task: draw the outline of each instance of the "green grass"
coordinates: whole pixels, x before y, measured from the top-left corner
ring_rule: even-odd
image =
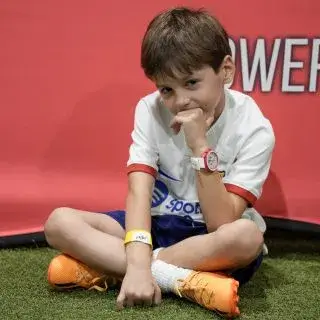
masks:
[[[172,296],[165,297],[161,305],[153,308],[146,308],[138,307],[120,312],[115,310],[115,302],[117,291],[111,291],[104,293],[89,291],[55,292],[46,285],[46,270],[49,261],[57,252],[47,247],[38,248],[28,248],[8,249],[0,251],[0,270],[1,274],[0,287],[0,319],[6,320],[17,319],[112,319],[140,319],[153,319],[157,320],[166,319],[190,319],[194,320],[211,319],[219,319],[221,318],[196,305]],[[301,238],[296,235],[270,234],[266,241],[270,250],[270,255],[264,261],[262,266],[251,282],[240,289],[240,307],[242,315],[239,319],[292,320],[320,320],[320,238]]]

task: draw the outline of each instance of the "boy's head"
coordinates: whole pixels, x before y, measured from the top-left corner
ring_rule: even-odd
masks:
[[[147,77],[151,79],[156,79],[159,77],[174,77],[176,72],[189,74],[193,71],[199,69],[205,65],[210,65],[217,73],[226,55],[231,55],[231,51],[228,40],[228,35],[218,20],[203,10],[194,10],[186,8],[176,8],[157,15],[150,23],[145,34],[142,45],[141,63]]]
[[[218,96],[223,88],[225,83],[232,81],[234,70],[234,66],[231,57],[231,50],[229,45],[228,36],[226,32],[218,20],[205,11],[180,7],[163,12],[156,16],[150,23],[144,36],[141,51],[141,64],[146,76],[156,83],[161,93],[165,93],[162,98],[167,98],[168,88],[172,94],[174,92],[178,94],[176,89],[171,87],[182,85],[182,79],[190,78],[196,73],[206,76],[208,86],[210,85],[208,81],[211,80],[211,91],[215,90],[215,96],[210,96],[202,89],[202,97],[193,98],[191,94],[191,100],[201,100],[203,101],[196,101],[191,107],[196,107],[197,102],[199,107],[204,107],[199,104],[218,104]],[[188,93],[179,89],[179,104],[185,97],[188,101]],[[171,103],[167,106],[175,113],[180,107],[171,99]],[[195,81],[191,81],[192,86]],[[213,84],[217,88],[212,88]]]

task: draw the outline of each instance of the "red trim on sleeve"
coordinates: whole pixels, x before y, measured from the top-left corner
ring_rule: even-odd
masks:
[[[227,191],[238,195],[245,199],[247,201],[248,201],[252,207],[257,199],[257,197],[247,190],[235,185],[226,183],[225,186]]]
[[[144,172],[149,174],[156,178],[157,174],[157,172],[153,167],[143,164],[132,164],[127,167],[127,174],[129,174],[133,172]]]

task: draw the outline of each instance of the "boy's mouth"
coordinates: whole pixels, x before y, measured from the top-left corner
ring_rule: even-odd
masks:
[[[193,109],[202,108],[199,106],[184,106],[186,107],[182,107],[178,109],[177,113],[184,111],[193,110]]]

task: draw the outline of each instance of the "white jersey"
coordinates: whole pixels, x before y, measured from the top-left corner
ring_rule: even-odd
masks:
[[[173,116],[169,110],[162,105],[159,92],[157,91],[141,99],[136,108],[134,126],[132,137],[133,141],[130,148],[130,154],[128,162],[128,172],[141,171],[152,174],[156,179],[153,193],[151,215],[164,215],[171,214],[185,216],[190,216],[193,220],[204,222],[197,194],[195,171],[191,166],[190,159],[192,153],[186,144],[183,129],[176,136],[170,127],[170,122]],[[240,196],[247,200],[250,205],[243,216],[255,221],[263,232],[265,231],[265,224],[262,218],[252,207],[261,194],[262,186],[266,179],[269,171],[272,152],[275,140],[273,130],[269,121],[265,118],[257,105],[251,97],[233,90],[225,89],[225,108],[218,119],[207,132],[207,144],[218,154],[219,160],[218,168],[227,190]]]

